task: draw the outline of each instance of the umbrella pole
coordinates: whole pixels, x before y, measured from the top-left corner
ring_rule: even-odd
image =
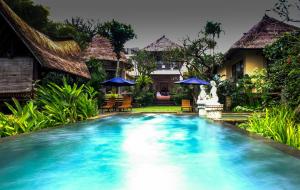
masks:
[[[120,59],[118,57],[117,60],[117,64],[116,71],[116,75],[114,76],[118,77],[119,75]],[[120,87],[117,87],[117,94],[120,94]]]

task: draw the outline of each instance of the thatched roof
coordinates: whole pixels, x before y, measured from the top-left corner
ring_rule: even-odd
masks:
[[[95,35],[92,40],[89,44],[88,46],[83,52],[81,56],[84,61],[87,61],[92,58],[100,60],[117,62],[117,57],[116,53],[113,50],[113,46],[109,40],[109,39],[106,38],[99,35]],[[123,52],[121,52],[121,56],[120,61],[122,63],[128,63],[128,61]]]
[[[233,44],[229,51],[231,51],[235,49],[261,49],[265,47],[267,45],[271,44],[275,41],[286,32],[291,32],[300,29],[295,26],[290,25],[265,15],[260,22],[255,25],[246,33],[242,36],[242,38]]]
[[[84,62],[79,61],[78,57],[80,53],[80,48],[76,42],[72,40],[60,41],[54,41],[48,38],[47,36],[32,28],[10,9],[8,5],[2,0],[0,0],[0,14],[5,20],[9,24],[19,37],[29,49],[32,53],[34,57],[38,60],[42,67],[66,72],[72,74],[87,78],[90,78],[90,74],[86,65]]]
[[[153,52],[166,51],[171,49],[180,48],[180,45],[176,44],[178,43],[173,42],[164,35],[162,37],[158,39],[154,42],[144,48],[144,50]]]

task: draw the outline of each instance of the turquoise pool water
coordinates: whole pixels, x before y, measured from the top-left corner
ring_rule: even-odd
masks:
[[[194,116],[182,116],[150,114],[137,116],[115,116],[95,121],[82,123],[72,126],[45,131],[6,140],[0,143],[0,190],[28,189],[41,190],[47,189],[54,190],[66,189],[73,190],[81,189],[86,190],[211,190],[260,189],[265,190],[300,189],[300,160],[241,134],[231,129],[216,125]]]

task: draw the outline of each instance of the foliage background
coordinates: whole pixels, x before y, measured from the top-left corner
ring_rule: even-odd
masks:
[[[265,48],[264,52],[269,61],[268,68],[268,76],[267,81],[270,85],[270,92],[279,92],[281,96],[281,102],[290,106],[294,108],[298,107],[300,103],[300,32],[296,32],[294,33],[287,33],[277,41],[271,45]]]

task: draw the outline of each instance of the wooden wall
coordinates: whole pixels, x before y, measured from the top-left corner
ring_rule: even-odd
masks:
[[[153,86],[155,90],[156,91],[160,91],[164,89],[168,91],[168,92],[172,92],[171,91],[174,85],[174,81],[175,82],[180,80],[180,75],[151,75],[151,76],[153,80]]]
[[[6,58],[0,58],[0,94],[7,93],[16,93],[31,92],[33,88],[32,89],[33,79],[33,59],[28,57],[29,58],[22,57],[17,57],[12,59]]]

